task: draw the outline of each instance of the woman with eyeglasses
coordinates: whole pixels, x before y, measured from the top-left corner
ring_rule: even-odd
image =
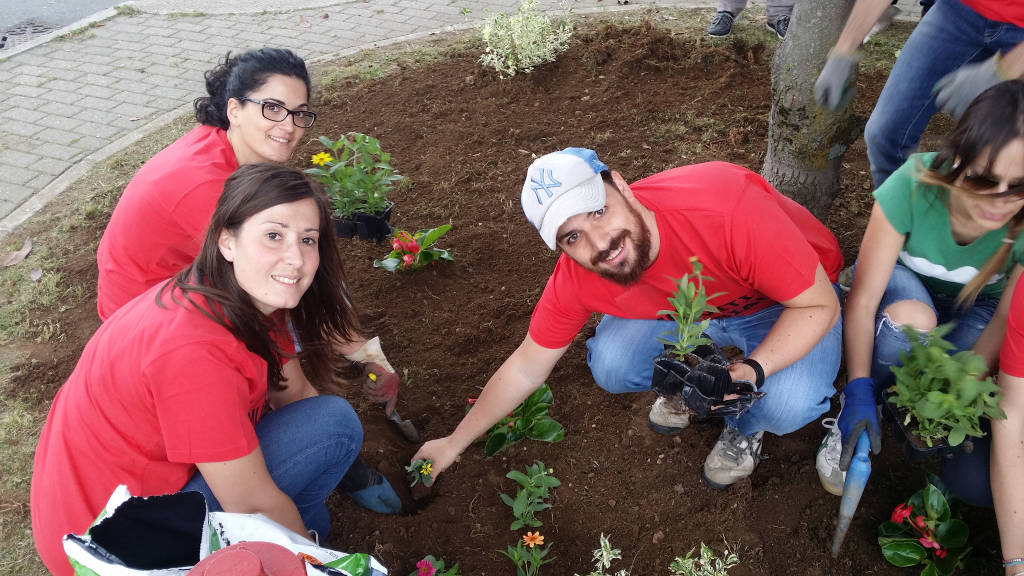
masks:
[[[312,529],[325,538],[332,523],[324,502],[346,474],[360,450],[364,433],[352,407],[339,396],[292,397],[283,383],[282,362],[293,355],[285,312],[304,346],[299,356],[318,377],[331,373],[332,340],[351,338],[357,324],[335,244],[329,202],[300,171],[274,163],[246,164],[228,178],[193,264],[125,305],[99,328],[85,347],[78,364],[53,401],[36,450],[31,491],[32,532],[41,558],[53,575],[66,576],[74,572],[61,548],[64,534],[84,534],[119,484],[138,497],[189,491],[203,492],[210,510],[262,514],[304,537]],[[278,408],[264,414],[266,403]]]
[[[193,101],[197,126],[145,163],[128,184],[111,216],[98,248],[97,311],[105,322],[122,306],[185,268],[195,259],[226,180],[240,166],[261,162],[286,163],[317,115],[310,108],[311,81],[304,61],[288,49],[264,48],[230,56],[205,75],[207,95]],[[364,381],[364,392],[373,403],[385,403],[387,414],[396,407],[399,379],[374,339],[371,345],[353,329],[346,340],[335,342],[335,350],[349,359],[365,363],[367,372],[376,375]],[[357,460],[342,488],[363,507],[390,515],[400,511],[401,501],[383,475]],[[298,394],[316,394],[297,362],[286,362],[283,369],[285,383]]]
[[[945,337],[959,350],[974,349],[994,371],[1005,330],[1012,293],[1021,273],[1024,260],[1024,211],[1024,81],[1002,82],[979,95],[968,108],[938,152],[913,155],[874,192],[875,201],[857,259],[852,285],[845,304],[845,358],[848,378],[840,416],[819,449],[816,465],[822,485],[831,493],[842,494],[845,472],[861,432],[867,430],[875,454],[881,449],[876,407],[895,378],[889,368],[900,363],[899,353],[911,348],[903,326],[925,332],[950,321],[957,324]],[[972,455],[961,452],[943,462],[943,480],[955,495],[972,505],[991,505],[988,471],[988,447],[986,438],[975,442]]]

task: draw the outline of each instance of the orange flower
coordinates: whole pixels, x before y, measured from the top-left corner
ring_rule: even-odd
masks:
[[[527,532],[527,534],[522,537],[523,543],[532,548],[536,545],[543,545],[544,541],[544,537],[538,532]]]

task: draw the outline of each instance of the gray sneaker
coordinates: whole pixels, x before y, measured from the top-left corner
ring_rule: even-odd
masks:
[[[764,432],[759,432],[751,436],[744,436],[736,428],[726,425],[711,452],[706,459],[703,467],[702,476],[703,481],[712,488],[719,490],[724,490],[736,482],[750,475],[759,462]]]
[[[780,40],[786,36],[790,22],[790,16],[784,15],[777,18],[774,22],[766,21],[766,27],[771,31],[775,32]]]
[[[708,28],[707,32],[709,36],[718,37],[723,37],[730,34],[735,18],[733,14],[727,11],[718,11],[715,15]]]
[[[828,429],[828,433],[821,443],[817,451],[815,465],[820,482],[824,489],[831,494],[839,496],[843,495],[846,474],[840,469],[839,464],[842,448],[841,433],[837,426],[835,418],[826,418],[821,421],[823,426]]]
[[[686,407],[681,398],[668,398],[660,395],[651,407],[648,419],[648,424],[651,429],[660,434],[667,435],[674,435],[679,433],[689,425],[692,411]]]

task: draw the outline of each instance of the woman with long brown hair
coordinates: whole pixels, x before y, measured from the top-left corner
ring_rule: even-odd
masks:
[[[102,324],[85,348],[74,371],[55,397],[37,447],[31,491],[32,524],[36,546],[48,569],[59,576],[73,573],[61,547],[63,534],[85,532],[117,485],[125,484],[133,495],[148,496],[193,489],[204,493],[210,510],[262,514],[302,535],[312,530],[325,537],[331,524],[324,500],[335,490],[360,451],[363,436],[360,423],[349,403],[335,395],[320,395],[306,382],[304,387],[282,385],[284,360],[303,361],[317,377],[326,378],[331,366],[332,342],[354,335],[357,323],[336,249],[328,202],[299,171],[277,164],[245,164],[227,180],[196,260],[187,269],[130,301]],[[289,321],[303,347],[296,359]]]

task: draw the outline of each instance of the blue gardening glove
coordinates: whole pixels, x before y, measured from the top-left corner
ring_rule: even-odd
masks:
[[[999,58],[999,53],[982,62],[965,65],[941,78],[934,87],[933,92],[936,96],[936,103],[943,110],[949,113],[955,118],[959,119],[972,101],[982,92],[992,86],[1006,79],[1000,76],[997,65]]]
[[[878,425],[874,379],[869,377],[861,377],[848,382],[843,392],[844,402],[837,424],[841,433],[842,443],[842,450],[840,460],[840,470],[847,470],[850,462],[855,452],[856,445],[861,432],[867,431],[872,452],[877,455],[881,449],[881,433]]]
[[[357,457],[350,466],[340,483],[339,487],[357,502],[360,506],[381,514],[396,514],[402,511],[402,502],[385,477],[379,472],[369,467],[361,458]]]
[[[853,98],[856,92],[856,85],[852,82],[853,70],[859,59],[857,54],[846,55],[842,54],[831,54],[826,62],[817,79],[814,86],[814,95],[818,104],[832,111],[836,111],[846,106]]]

